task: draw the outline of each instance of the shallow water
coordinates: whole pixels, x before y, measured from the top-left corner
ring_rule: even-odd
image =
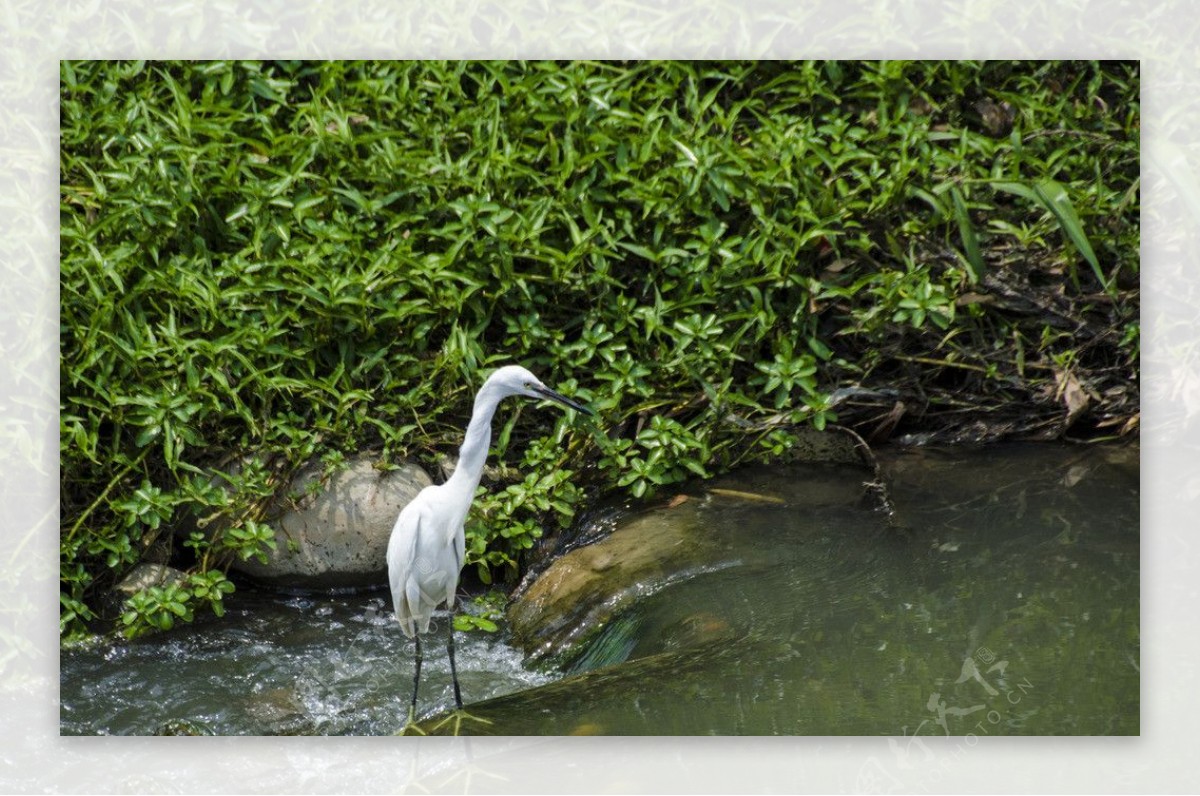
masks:
[[[404,637],[381,596],[319,597],[287,597],[238,592],[222,621],[207,621],[144,640],[62,652],[61,657],[61,734],[152,734],[161,730],[226,734],[392,734],[404,726],[411,696],[413,644]],[[489,633],[457,633],[456,660],[461,686],[471,699],[483,699],[548,683],[552,677],[523,668],[520,654]],[[420,702],[423,712],[453,704],[449,667],[443,639],[448,616],[444,612],[435,617],[436,637],[425,640]]]
[[[461,731],[506,734],[1137,734],[1139,730],[1139,486],[1136,448],[1011,445],[972,450],[888,452],[882,463],[896,510],[894,523],[858,495],[862,471],[806,466],[749,469],[693,490],[713,560],[654,590],[612,620],[562,673],[529,671],[501,637],[459,633],[459,670],[470,713],[492,724],[466,722]],[[403,724],[411,679],[411,649],[376,597],[300,600],[257,596],[234,603],[232,620],[189,628],[148,641],[62,654],[62,732],[147,733],[172,720],[197,722],[215,733],[392,733]],[[433,712],[452,704],[444,649],[428,644],[421,705]],[[770,503],[709,491],[713,486],[774,498]]]

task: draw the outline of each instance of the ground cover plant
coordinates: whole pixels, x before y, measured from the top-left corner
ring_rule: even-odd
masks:
[[[517,361],[600,414],[591,428],[533,412],[506,414],[493,445],[504,467],[468,523],[468,562],[481,580],[512,579],[541,534],[568,524],[589,491],[624,490],[635,497],[744,462],[786,455],[796,425],[849,425],[874,442],[905,433],[948,439],[1103,437],[1137,432],[1140,71],[1132,62],[197,62],[66,62],[61,63],[61,631],[71,638],[109,618],[131,635],[221,609],[231,560],[262,555],[274,537],[263,504],[302,463],[318,458],[332,471],[354,450],[377,450],[380,469],[410,457],[428,465],[454,450],[485,370]],[[117,580],[142,561],[172,562],[188,571],[187,582],[145,590],[114,608],[102,599]],[[184,520],[202,525],[222,516],[226,531],[175,536]]]

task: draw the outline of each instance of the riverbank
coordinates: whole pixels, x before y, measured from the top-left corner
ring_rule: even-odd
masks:
[[[455,702],[444,644],[431,639],[425,645],[420,720],[426,732],[471,734],[894,735],[1051,735],[1137,734],[1140,727],[1140,588],[1139,467],[1136,446],[997,443],[979,448],[886,448],[879,463],[894,492],[896,514],[891,519],[863,500],[863,470],[843,465],[750,466],[714,480],[688,484],[678,498],[598,518],[583,531],[605,540],[561,555],[515,605],[499,633],[460,633],[457,660],[466,709],[477,720],[443,721]],[[404,728],[411,693],[412,645],[398,630],[385,594],[289,596],[243,589],[231,596],[229,615],[142,640],[113,640],[62,654],[61,725],[63,734],[394,734]]]

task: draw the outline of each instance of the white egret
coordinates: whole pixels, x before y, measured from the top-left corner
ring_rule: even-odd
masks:
[[[500,368],[490,375],[477,394],[456,467],[445,483],[424,488],[399,514],[390,537],[387,554],[389,580],[396,616],[404,633],[416,642],[415,667],[410,722],[415,715],[422,657],[420,635],[428,631],[433,612],[443,601],[452,610],[465,552],[464,523],[478,485],[489,449],[493,414],[500,401],[510,395],[549,399],[590,416],[591,411],[547,387],[525,368],[513,365]],[[453,619],[449,624],[447,648],[449,655],[456,706],[461,709],[462,702],[454,658]]]

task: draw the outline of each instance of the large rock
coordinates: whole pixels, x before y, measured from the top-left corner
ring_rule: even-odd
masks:
[[[508,618],[515,642],[531,658],[560,657],[578,648],[632,602],[664,586],[680,573],[718,555],[698,524],[696,500],[672,508],[649,512],[627,521],[602,540],[574,549],[555,560],[509,608]]]
[[[703,571],[728,565],[726,546],[709,519],[701,515],[710,507],[738,503],[773,505],[834,505],[862,500],[865,480],[875,469],[872,455],[855,435],[835,429],[830,434],[802,429],[796,431],[800,440],[786,456],[790,462],[819,463],[820,469],[799,480],[792,471],[777,466],[745,469],[699,485],[701,496],[678,495],[676,499],[622,521],[607,537],[559,555],[526,589],[518,594],[508,609],[507,616],[515,644],[531,659],[565,664],[576,660],[607,625],[638,601],[670,584]],[[698,619],[699,636],[710,635]]]
[[[265,583],[287,588],[320,589],[377,586],[386,583],[386,550],[391,530],[401,509],[432,481],[419,466],[409,463],[394,471],[382,472],[373,467],[377,456],[360,453],[313,491],[309,485],[322,477],[323,465],[311,464],[299,473],[265,520],[275,529],[276,550],[270,551],[266,565],[255,560],[235,562],[233,568]]]

